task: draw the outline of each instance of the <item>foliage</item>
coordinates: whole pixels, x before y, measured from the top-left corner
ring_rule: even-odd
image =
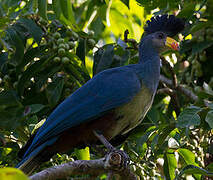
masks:
[[[190,90],[198,99],[187,98],[176,86],[168,87],[175,91],[173,95],[165,93],[158,93],[155,98],[153,106],[142,123],[134,130],[129,133],[129,137],[120,147],[128,153],[134,163],[133,168],[138,176],[142,178],[155,177],[162,179],[186,178],[190,173],[196,179],[200,179],[205,176],[212,176],[212,161],[213,157],[212,140],[213,116],[213,74],[212,70],[213,62],[213,17],[211,13],[213,9],[213,0],[198,1],[174,0],[163,1],[131,0],[105,0],[71,1],[67,0],[59,1],[55,0],[49,1],[35,0],[25,1],[14,0],[12,1],[0,0],[0,112],[1,116],[0,127],[0,167],[13,166],[18,162],[17,153],[19,149],[36,129],[40,127],[47,117],[60,102],[91,78],[95,74],[105,69],[137,62],[138,58],[137,50],[133,48],[132,43],[126,43],[121,40],[126,29],[130,32],[129,37],[139,41],[143,31],[142,27],[147,19],[153,14],[170,13],[185,18],[187,24],[184,32],[176,38],[182,39],[180,52],[166,52],[161,56],[167,60],[162,62],[161,74],[170,79],[177,75],[177,83],[182,84],[184,88]],[[57,154],[52,161],[44,164],[42,168],[68,161],[74,156],[89,158],[88,150],[73,152],[70,156]],[[160,83],[159,89],[168,88],[164,83]],[[98,153],[91,153],[91,158],[95,158]]]
[[[18,169],[12,168],[6,167],[8,168],[4,168],[0,169],[0,176],[1,180],[28,180],[28,178],[22,171]]]

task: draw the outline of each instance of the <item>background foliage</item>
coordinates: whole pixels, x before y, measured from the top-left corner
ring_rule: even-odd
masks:
[[[152,108],[142,123],[136,129],[129,133],[129,137],[120,147],[130,155],[135,173],[143,179],[154,177],[161,179],[187,178],[192,177],[196,179],[206,179],[213,174],[213,155],[212,133],[213,123],[213,70],[213,17],[213,0],[194,1],[178,0],[157,1],[137,0],[92,0],[85,1],[75,0],[54,0],[50,1],[38,0],[0,0],[0,154],[0,167],[13,166],[18,162],[17,153],[20,148],[60,102],[91,78],[95,74],[107,68],[126,65],[130,63],[136,63],[138,59],[137,51],[132,43],[126,43],[121,40],[126,29],[130,32],[128,38],[134,38],[138,43],[143,32],[143,24],[154,14],[170,13],[186,19],[186,30],[176,38],[181,41],[181,52],[165,52],[162,56],[162,63],[161,74],[171,80],[170,86],[166,83],[161,83]],[[44,168],[72,160],[76,156],[82,159],[97,158],[100,154],[91,150],[90,157],[87,148],[83,150],[76,150],[68,155],[64,154],[58,154],[40,168]],[[181,83],[182,88],[191,91],[188,95],[179,89]],[[99,178],[104,179],[104,175]]]

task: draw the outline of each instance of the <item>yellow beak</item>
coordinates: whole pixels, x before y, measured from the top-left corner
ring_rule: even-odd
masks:
[[[179,45],[177,41],[169,37],[167,37],[166,40],[165,45],[175,50],[179,50]]]

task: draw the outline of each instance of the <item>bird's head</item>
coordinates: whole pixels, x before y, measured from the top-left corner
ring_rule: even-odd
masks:
[[[147,47],[150,46],[155,49],[159,53],[169,48],[172,48],[173,50],[177,50],[179,49],[179,45],[177,41],[172,38],[174,36],[178,33],[184,29],[185,21],[184,23],[183,19],[178,18],[173,15],[166,15],[168,14],[165,15],[157,16],[146,22],[146,25],[144,29],[145,30],[144,35],[142,39],[140,44],[142,44]]]
[[[145,46],[150,46],[150,45],[159,53],[168,49],[169,48],[170,48],[174,50],[179,50],[179,45],[177,41],[172,38],[168,36],[167,35],[166,33],[160,31],[150,34],[143,38],[142,42],[143,42]]]

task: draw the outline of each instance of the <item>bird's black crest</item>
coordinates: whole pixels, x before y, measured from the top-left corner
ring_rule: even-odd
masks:
[[[185,23],[183,19],[178,18],[173,15],[169,15],[165,14],[166,15],[159,15],[151,18],[151,20],[148,20],[144,29],[145,31],[145,35],[146,35],[157,32],[157,31],[161,31],[165,33],[169,36],[172,37],[179,33],[180,32],[184,29]]]

